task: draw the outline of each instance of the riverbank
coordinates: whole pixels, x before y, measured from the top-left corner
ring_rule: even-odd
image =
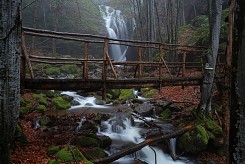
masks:
[[[50,117],[54,120],[57,120],[57,124],[53,126],[54,130],[50,132],[45,126],[35,129],[34,120],[40,117],[45,114],[35,111],[30,113],[21,118],[19,122],[23,129],[23,131],[26,136],[28,143],[25,145],[17,142],[12,154],[13,163],[18,164],[18,163],[22,164],[31,164],[35,163],[40,164],[48,163],[49,159],[54,159],[54,156],[47,153],[48,148],[52,145],[67,145],[74,136],[74,128],[81,119],[81,115],[91,119],[97,116],[98,110],[95,108],[89,108],[89,106],[86,113],[75,114],[74,112],[67,112],[67,111],[60,115],[56,115],[56,117]],[[180,111],[174,113],[170,116],[168,120],[172,119],[176,122],[180,122],[188,116],[190,116],[191,110],[196,108],[200,97],[199,88],[193,87],[187,87],[183,89],[180,87],[167,87],[163,89],[163,93],[155,95],[154,101],[163,100],[170,100],[178,104]],[[204,152],[195,157],[199,161],[203,163],[208,163],[208,161],[212,161],[215,163],[220,164],[224,163],[223,157],[218,156],[211,152]],[[128,108],[115,108],[113,112],[127,112],[126,109]],[[101,113],[105,113],[108,112],[108,109],[99,109]],[[105,114],[99,116],[109,117]],[[47,115],[50,109],[47,109]],[[112,111],[109,110],[109,115]],[[29,96],[28,94],[24,95],[25,96]]]

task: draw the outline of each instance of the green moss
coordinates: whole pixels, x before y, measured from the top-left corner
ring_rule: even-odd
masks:
[[[167,108],[167,109],[164,110],[161,114],[161,118],[164,119],[168,119],[171,115],[171,110]]]
[[[58,146],[50,146],[49,148],[48,146],[47,152],[49,155],[53,155],[60,151],[62,149]]]
[[[23,116],[29,113],[30,109],[27,107],[21,107],[20,110],[20,117],[24,117]]]
[[[62,110],[70,108],[71,106],[70,102],[69,102],[65,100],[61,97],[56,97],[52,99],[53,104],[56,109],[61,109]]]
[[[59,75],[60,73],[60,69],[56,67],[51,67],[46,69],[44,70],[46,71],[44,71],[46,75]]]
[[[119,100],[124,100],[136,98],[135,97],[133,93],[133,90],[131,89],[121,89],[120,92]]]
[[[216,137],[220,137],[223,136],[223,132],[221,127],[213,120],[210,118],[205,118],[204,120],[205,126],[208,130],[212,132],[212,135],[213,133]]]
[[[50,164],[63,164],[59,161],[55,160],[51,160],[47,163]]]
[[[68,95],[63,94],[59,96],[61,97],[65,100],[69,102],[73,100],[73,97]]]
[[[143,96],[143,97],[147,98],[151,98],[158,94],[159,93],[158,90],[149,88],[144,88],[144,90],[143,88],[141,92]]]
[[[187,132],[180,137],[179,140],[178,144],[180,148],[181,148],[186,152],[193,153],[191,154],[196,154],[206,149],[207,143],[208,145],[209,138],[208,134],[203,126],[199,125],[197,125],[194,129],[188,132]]]
[[[28,142],[26,136],[23,132],[21,125],[18,123],[16,126],[15,133],[14,137],[15,135],[15,141],[21,144],[22,145],[26,145]]]
[[[100,146],[97,140],[94,138],[84,136],[80,136],[76,138],[74,142],[74,144],[82,147],[100,147]]]
[[[83,161],[87,163],[85,164],[92,164],[92,162],[88,161],[79,150],[80,149],[75,148],[77,147],[71,146],[67,146],[65,147],[55,154],[55,157],[65,162],[73,162],[77,161],[79,162]],[[76,159],[76,160],[74,159],[75,157]],[[74,153],[74,158],[73,156]]]
[[[33,97],[38,100],[41,105],[48,106],[48,101],[46,97],[46,95],[42,94],[33,94]]]
[[[48,117],[44,115],[44,117],[43,115],[40,119],[40,125],[42,126],[46,126],[50,121],[49,117]]]
[[[68,64],[70,65],[64,65],[61,67],[61,71],[64,73],[69,74],[75,74],[79,71],[77,71],[77,67],[78,66],[74,65]]]
[[[109,90],[107,94],[109,95],[107,96],[111,98],[109,99],[115,99],[119,98],[120,94],[120,90],[118,89],[111,89],[113,90]]]
[[[38,105],[37,107],[37,111],[41,112],[45,112],[47,110],[45,106],[43,105]]]

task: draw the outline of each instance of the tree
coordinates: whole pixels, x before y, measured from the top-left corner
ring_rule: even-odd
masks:
[[[213,87],[215,69],[219,46],[220,29],[221,25],[222,2],[222,1],[223,0],[208,0],[210,8],[210,21],[209,19],[210,25],[210,41],[209,50],[206,55],[206,64],[204,70],[204,77],[203,82],[201,88],[201,98],[198,110],[200,114],[209,114],[211,111],[212,90],[212,85]]]
[[[1,9],[0,18],[0,77],[1,75],[0,82],[0,158],[1,164],[10,164],[10,144],[13,139],[14,134],[17,120],[19,115],[20,87],[20,59],[21,25],[21,0],[0,0],[0,11]]]
[[[232,66],[231,92],[231,98],[230,111],[231,115],[230,138],[230,163],[235,163],[239,164],[244,163],[245,159],[245,137],[244,139],[245,133],[245,89],[244,85],[245,83],[245,66],[244,68],[245,60],[245,30],[245,4],[244,0],[230,0],[231,4],[235,2],[235,10],[233,31],[232,54]]]

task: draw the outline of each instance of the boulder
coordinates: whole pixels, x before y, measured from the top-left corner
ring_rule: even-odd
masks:
[[[99,143],[98,142],[95,138],[84,136],[79,136],[75,138],[72,142],[73,144],[81,147],[100,147]]]
[[[88,164],[92,164],[92,162],[88,161],[80,151],[79,149],[74,146],[66,146],[54,155],[55,157],[56,158],[64,162],[77,162],[75,161],[82,162]],[[74,159],[75,158],[77,159]]]
[[[178,141],[178,147],[179,147],[187,153],[197,154],[206,149],[209,140],[209,136],[207,132],[203,126],[199,125],[197,125],[194,129],[187,132],[182,135],[181,136]]]
[[[72,106],[71,105],[68,101],[65,100],[61,97],[56,97],[52,99],[53,104],[56,109],[62,109],[60,110],[68,109]]]
[[[108,156],[107,153],[104,152],[104,150],[98,147],[93,147],[95,148],[83,149],[82,152],[87,159],[89,160],[93,160],[101,158],[104,158]]]
[[[142,103],[144,104],[140,104],[136,107],[135,108],[134,110],[141,115],[145,117],[146,116],[151,116],[153,113],[154,106],[150,104],[146,103]]]

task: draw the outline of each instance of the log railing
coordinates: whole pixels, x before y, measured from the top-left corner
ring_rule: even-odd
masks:
[[[159,71],[154,73],[154,76],[158,78],[160,82],[164,77],[162,76],[164,72],[173,80],[174,76],[170,70],[178,68],[182,70],[182,76],[186,78],[186,69],[193,68],[201,70],[203,64],[200,58],[200,62],[187,62],[187,52],[203,52],[207,49],[204,47],[200,47],[183,45],[175,44],[165,44],[158,42],[139,41],[129,40],[114,39],[102,36],[85,34],[70,33],[64,32],[58,32],[46,30],[36,29],[23,27],[22,38],[22,53],[23,51],[22,60],[22,74],[21,78],[25,80],[25,64],[27,64],[29,71],[31,79],[35,78],[35,74],[32,68],[32,63],[62,64],[74,64],[83,66],[83,75],[81,78],[85,80],[90,80],[89,73],[89,63],[97,63],[103,66],[102,67],[101,80],[104,81],[104,85],[108,77],[108,67],[110,68],[115,80],[124,77],[120,77],[117,71],[116,66],[126,67],[127,66],[135,66],[134,76],[132,78],[142,79],[143,78],[150,78],[144,76],[145,68],[150,67],[154,68]],[[40,56],[28,54],[25,41],[26,35],[52,38],[65,40],[76,41],[83,43],[84,49],[83,58],[73,58]],[[124,45],[129,46],[137,48],[137,61],[130,61],[120,62],[112,60],[109,54],[109,44],[113,44]],[[101,58],[95,59],[89,59],[89,43],[98,43],[103,44],[103,53]],[[152,48],[156,50],[156,54],[158,54],[158,61],[147,61],[143,60],[143,49],[147,48]],[[166,62],[165,57],[166,52],[170,52],[172,51],[178,51],[182,56],[182,61],[174,62]],[[103,86],[104,94],[107,86]]]

